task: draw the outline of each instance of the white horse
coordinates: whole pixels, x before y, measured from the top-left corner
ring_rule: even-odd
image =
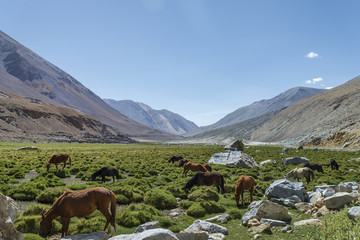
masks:
[[[285,176],[286,179],[290,178],[294,178],[298,180],[305,177],[308,184],[310,181],[310,176],[314,181],[314,175],[313,170],[307,167],[303,167],[301,168],[296,168],[292,170],[288,173]]]

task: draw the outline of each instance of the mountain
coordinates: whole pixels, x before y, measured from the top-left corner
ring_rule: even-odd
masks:
[[[181,135],[187,132],[194,130],[199,127],[194,123],[177,114],[164,109],[162,110],[155,110],[143,103],[136,102],[129,100],[122,100],[118,101],[110,99],[104,99],[105,102],[118,111],[131,119],[150,127],[165,132],[176,135]]]
[[[346,143],[356,147],[360,147],[360,106],[360,77],[357,77],[344,84],[316,95],[300,100],[285,109],[266,122],[259,128],[253,132],[250,138],[251,140],[272,142],[283,141],[291,141],[292,143],[313,146],[319,146],[336,147],[341,146]]]
[[[17,142],[91,142],[114,143],[134,143],[135,141],[121,134],[92,117],[88,115],[79,112],[74,109],[46,104],[39,99],[35,99],[27,97],[23,97],[12,93],[0,92],[0,141]]]
[[[269,113],[280,110],[290,105],[299,100],[325,91],[324,89],[320,89],[303,87],[296,87],[288,90],[278,95],[273,98],[267,100],[263,100],[255,102],[248,106],[242,107],[227,115],[214,124],[208,126],[202,127],[196,130],[186,134],[183,136],[193,136],[208,131],[227,126],[238,123],[261,116],[261,115]]]
[[[41,100],[46,103],[69,107],[90,115],[120,132],[131,137],[155,140],[166,140],[175,138],[173,136],[146,126],[128,118],[111,107],[95,94],[71,76],[25,47],[4,33],[0,31],[0,87],[2,91],[6,91],[33,98],[38,98],[40,93],[42,95]],[[30,87],[33,91],[27,91]]]

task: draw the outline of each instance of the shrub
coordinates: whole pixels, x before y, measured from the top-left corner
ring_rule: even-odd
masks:
[[[22,215],[25,216],[36,215],[40,215],[44,209],[46,211],[50,209],[50,207],[49,205],[41,204],[34,204],[36,205],[31,205],[25,209]]]
[[[153,207],[145,204],[132,204],[127,207],[123,208],[118,215],[117,219],[117,223],[126,227],[134,227],[142,224],[149,221],[153,221],[155,216],[159,216],[161,215],[159,211]]]
[[[15,200],[20,200],[24,201],[31,200],[35,200],[36,196],[42,191],[36,187],[38,187],[36,184],[29,182],[25,182],[16,187],[11,189],[8,191],[8,195]]]
[[[24,237],[23,240],[45,240],[45,238],[43,238],[37,234],[30,233],[26,233],[25,235],[24,233]]]
[[[221,206],[221,205],[214,201],[197,201],[188,208],[187,213],[190,216],[198,218],[201,217],[205,216],[207,214],[216,213],[220,213],[225,211],[225,208]]]
[[[52,203],[61,195],[66,191],[66,188],[64,187],[56,187],[54,188],[49,188],[41,192],[36,198],[37,201],[43,203]]]
[[[196,190],[193,192],[188,196],[189,200],[194,201],[198,199],[207,200],[217,201],[216,202],[219,200],[219,195],[215,192],[208,188],[201,188],[197,190]]]
[[[185,210],[192,206],[194,203],[194,201],[184,200],[186,201],[182,201],[179,203],[179,207],[182,209],[186,209]]]
[[[87,186],[82,184],[75,184],[77,185],[73,185],[69,187],[71,190],[82,190],[87,188]]]
[[[154,189],[156,190],[153,190],[146,192],[144,198],[144,202],[147,204],[149,204],[157,208],[158,209],[171,209],[176,207],[177,203],[176,198],[169,192],[165,190],[158,189]]]
[[[206,211],[204,207],[203,208],[200,202],[195,202],[197,203],[192,204],[188,209],[186,213],[187,213],[187,215],[197,218],[198,218],[202,217],[206,215]]]
[[[133,196],[133,189],[129,187],[125,186],[116,186],[112,188],[112,190],[116,196],[117,203],[122,204],[127,204],[131,203]]]
[[[230,215],[231,219],[241,219],[242,217],[241,211],[238,209],[233,208],[225,212],[228,213]]]
[[[32,233],[37,234],[40,226],[40,220],[41,216],[37,215],[38,216],[25,216],[17,218],[14,225],[17,230],[23,233]],[[53,225],[51,230],[50,233],[51,235],[56,233],[60,231],[61,229],[61,225],[59,222],[55,221],[53,221]]]

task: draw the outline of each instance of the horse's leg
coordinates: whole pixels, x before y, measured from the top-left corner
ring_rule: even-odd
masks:
[[[58,166],[59,165],[55,164],[56,168],[57,173],[58,171]]]
[[[102,174],[102,182],[105,183],[106,181],[106,179],[104,174]]]
[[[62,233],[61,237],[63,237],[67,235],[68,235],[69,224],[70,222],[70,217],[62,217]]]
[[[254,187],[250,188],[250,204],[253,200],[253,196],[254,188],[252,188]]]
[[[113,180],[113,184],[115,181],[115,175],[112,176]]]
[[[217,184],[216,186],[218,191],[219,194],[220,192],[220,188]]]
[[[108,210],[108,207],[105,207],[103,204],[102,206],[98,208],[100,212],[104,215],[107,221],[106,222],[104,229],[105,232],[108,226],[111,221],[111,216]],[[106,204],[104,204],[108,206],[109,204],[110,203]]]
[[[241,196],[242,204],[241,204],[243,207],[244,203],[244,195],[243,197],[244,193],[244,190],[241,190]]]
[[[63,170],[62,168],[63,172],[66,166],[66,161],[64,161]]]

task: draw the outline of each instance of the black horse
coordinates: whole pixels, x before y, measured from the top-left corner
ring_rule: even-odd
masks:
[[[180,158],[178,167],[183,167],[184,164],[188,162],[189,161],[185,159],[181,159]]]
[[[173,162],[178,161],[184,158],[181,156],[173,156],[168,160],[169,164],[170,162],[175,163]]]
[[[337,169],[335,170],[339,170],[339,166],[337,162],[333,159],[330,159],[330,165],[332,170]]]
[[[94,182],[97,176],[101,176],[102,178],[102,182],[105,183],[106,181],[105,176],[112,176],[113,180],[113,184],[115,181],[115,175],[117,179],[120,179],[120,177],[118,169],[113,167],[102,167],[102,168],[94,173],[91,177]]]
[[[216,172],[197,172],[185,185],[183,188],[186,191],[190,190],[194,185],[203,186],[201,185],[212,186],[216,186],[219,194],[220,192],[220,188],[223,195],[225,192],[224,183],[224,179],[223,177],[220,173]]]
[[[307,167],[313,170],[313,171],[317,170],[319,172],[324,173],[323,170],[322,165],[318,164],[305,163],[303,166],[303,167]]]

